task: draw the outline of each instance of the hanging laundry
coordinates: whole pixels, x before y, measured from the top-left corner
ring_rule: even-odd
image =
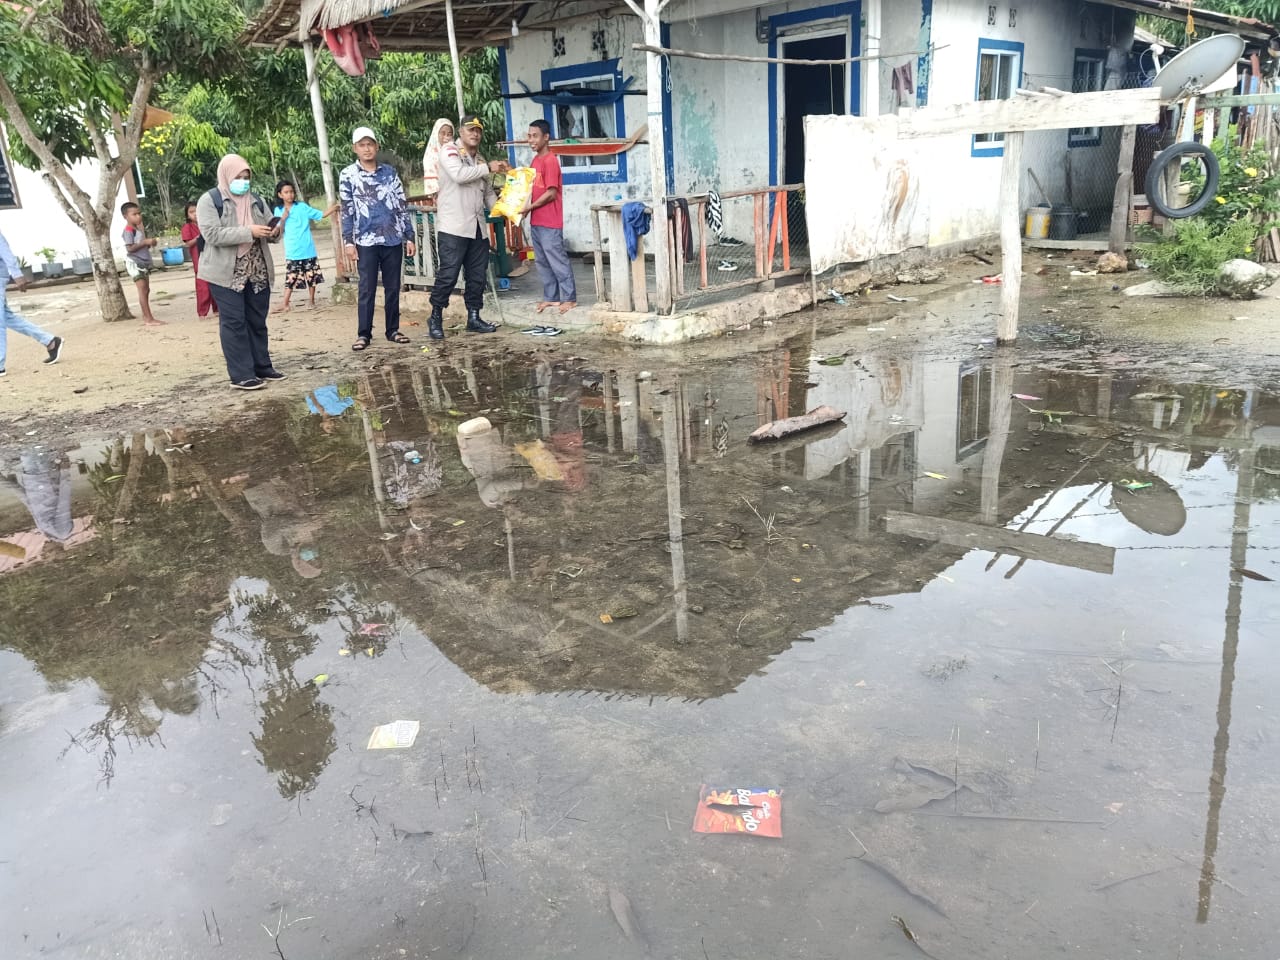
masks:
[[[719,235],[723,228],[723,212],[722,201],[718,191],[712,189],[707,192],[705,219],[707,224],[714,234]]]
[[[325,42],[339,67],[347,74],[353,76],[363,76],[366,70],[365,63],[365,55],[362,51],[362,44],[370,51],[370,56],[379,52],[380,46],[369,23],[351,24],[324,31]]]
[[[680,211],[682,215],[679,219],[683,256],[686,261],[692,260],[694,255],[693,239],[688,202],[685,198],[678,198],[667,201],[667,212],[668,218],[674,226],[677,221],[676,211]]]
[[[640,202],[630,202],[623,205],[621,213],[628,256],[631,260],[637,259],[638,237],[648,233],[650,229],[650,214],[646,211],[645,204]]]
[[[912,65],[910,60],[893,69],[891,77],[891,87],[895,100],[895,107],[913,104],[915,91],[914,87]]]

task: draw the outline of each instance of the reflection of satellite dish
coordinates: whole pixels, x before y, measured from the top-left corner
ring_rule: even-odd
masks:
[[[1195,43],[1172,58],[1156,75],[1153,85],[1160,90],[1161,100],[1174,100],[1187,93],[1197,94],[1218,89],[1217,82],[1226,80],[1229,72],[1231,81],[1227,89],[1234,86],[1234,66],[1244,52],[1245,43],[1239,36],[1223,33]]]
[[[1112,504],[1126,520],[1148,533],[1164,536],[1174,536],[1184,527],[1187,517],[1186,509],[1179,495],[1170,484],[1157,475],[1142,471],[1128,470],[1125,478],[1152,485],[1131,493],[1117,482],[1113,482],[1111,493]]]

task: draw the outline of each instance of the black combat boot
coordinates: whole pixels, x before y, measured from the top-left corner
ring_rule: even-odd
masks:
[[[430,338],[434,340],[444,340],[444,333],[442,327],[443,316],[441,308],[433,306],[432,310],[428,323],[428,333]]]
[[[467,332],[482,333],[491,333],[497,330],[496,326],[482,320],[479,309],[468,308]]]

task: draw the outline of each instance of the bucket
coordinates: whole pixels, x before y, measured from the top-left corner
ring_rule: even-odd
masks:
[[[1051,208],[1049,231],[1049,238],[1056,240],[1076,240],[1078,233],[1078,215],[1076,210],[1070,206],[1056,205]]]
[[[184,261],[184,250],[180,247],[166,248],[162,250],[163,265],[170,266],[182,265]]]
[[[1024,236],[1029,239],[1046,239],[1049,234],[1051,214],[1051,207],[1047,205],[1039,205],[1028,209],[1025,219]]]

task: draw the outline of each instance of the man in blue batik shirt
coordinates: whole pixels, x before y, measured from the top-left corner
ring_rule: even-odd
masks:
[[[383,282],[386,339],[398,343],[408,343],[409,339],[400,331],[400,291],[404,257],[416,254],[413,222],[407,208],[405,193],[399,176],[391,166],[377,162],[379,145],[373,129],[361,125],[353,131],[352,142],[357,161],[341,171],[339,186],[342,234],[346,258],[357,262],[359,281],[358,308],[358,336],[351,349],[358,352],[365,350],[372,341],[374,307],[379,271]]]

